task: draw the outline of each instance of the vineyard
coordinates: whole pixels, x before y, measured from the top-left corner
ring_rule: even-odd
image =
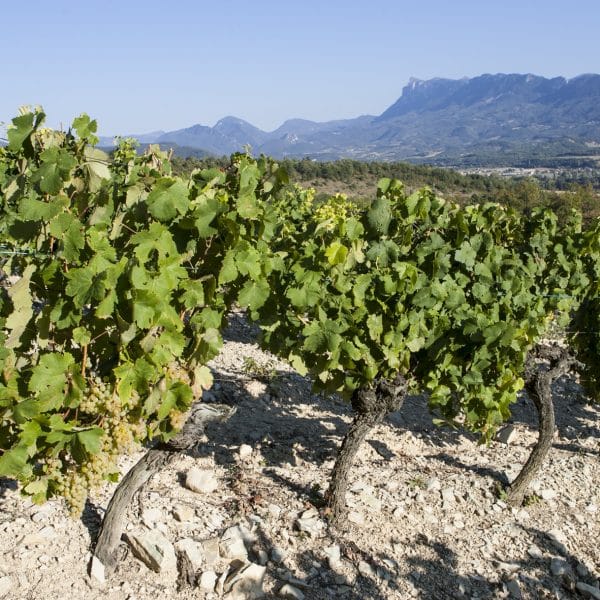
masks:
[[[120,577],[124,563],[121,540],[131,524],[131,511],[176,465],[189,471],[212,447],[213,459],[237,444],[240,450],[221,474],[230,489],[215,511],[256,517],[243,543],[256,546],[240,565],[230,561],[212,587],[233,597],[258,597],[260,585],[246,583],[242,575],[286,562],[260,555],[261,510],[272,513],[283,488],[304,511],[296,524],[297,547],[308,537],[314,563],[326,537],[332,584],[309,585],[310,564],[296,564],[306,575],[282,577],[270,587],[289,597],[407,597],[436,592],[439,597],[497,597],[485,593],[518,594],[516,559],[500,559],[502,576],[458,576],[450,552],[415,526],[439,527],[444,535],[461,537],[467,519],[529,529],[528,510],[541,522],[551,520],[552,505],[573,508],[575,489],[593,522],[598,485],[597,402],[600,398],[600,220],[584,226],[576,211],[561,225],[552,210],[536,209],[528,219],[498,204],[459,207],[424,188],[408,196],[399,180],[381,179],[371,206],[357,206],[341,194],[316,202],[313,191],[290,183],[286,171],[272,160],[236,153],[226,167],[196,170],[188,177],[174,176],[167,155],[152,147],[142,155],[125,139],[111,157],[96,148],[96,123],[83,114],[67,132],[47,130],[40,111],[25,111],[13,120],[0,161],[0,477],[15,481],[34,506],[64,498],[72,516],[88,518],[99,498],[114,490],[101,520],[89,525],[91,561],[81,556],[80,570],[92,567],[92,585],[108,585]],[[577,536],[587,561],[577,559],[577,548],[554,532],[549,549],[566,565],[554,587],[568,594],[595,594],[600,558],[587,536]],[[454,587],[450,593],[443,580],[419,592],[419,579],[401,570],[396,559],[409,539],[446,566]],[[355,498],[396,525],[389,555],[368,556],[369,537]],[[192,552],[178,548],[175,572],[180,597],[192,597],[202,580]],[[521,419],[533,428],[518,427],[523,443],[507,463],[495,440],[505,421]],[[268,469],[269,448],[288,457],[277,462],[304,470],[286,487],[276,469]],[[157,512],[171,510],[162,500],[179,482],[175,481],[154,497]],[[431,508],[416,519],[401,521],[412,503]],[[578,441],[552,449],[558,427],[561,436]],[[550,493],[539,481],[570,481]],[[273,440],[276,413],[287,432]],[[121,480],[127,454],[138,460]],[[244,364],[242,337],[253,350]],[[206,492],[214,508],[219,501],[214,488]],[[456,491],[443,486],[450,472]],[[482,457],[490,467],[471,468]],[[363,531],[348,542],[353,527]],[[346,433],[337,451],[340,429]]]

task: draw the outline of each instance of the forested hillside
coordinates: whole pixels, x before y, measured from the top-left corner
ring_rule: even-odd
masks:
[[[563,219],[572,207],[581,210],[587,222],[600,214],[600,172],[591,170],[569,170],[553,172],[552,177],[504,177],[499,175],[463,174],[454,169],[412,164],[404,162],[368,162],[346,159],[328,162],[323,162],[306,159],[285,159],[279,162],[289,174],[292,181],[313,187],[318,197],[324,198],[336,193],[343,193],[360,203],[371,201],[377,181],[384,176],[401,180],[409,190],[415,190],[426,185],[447,198],[465,204],[492,201],[524,211],[540,206],[550,207]],[[195,169],[214,167],[224,168],[229,162],[229,157],[183,158],[173,155],[172,162],[175,173],[188,175]]]

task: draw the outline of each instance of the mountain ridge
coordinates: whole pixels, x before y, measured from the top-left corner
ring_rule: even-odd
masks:
[[[499,73],[459,79],[437,78],[426,80],[411,78],[403,88],[400,97],[379,115],[363,115],[355,118],[320,122],[303,119],[288,119],[273,131],[267,132],[238,117],[228,116],[221,119],[212,127],[199,124],[153,136],[144,133],[144,142],[188,147],[220,155],[242,150],[249,145],[254,153],[263,153],[278,157],[309,157],[319,160],[346,158],[366,160],[407,160],[437,162],[457,160],[476,154],[506,156],[530,146],[543,154],[544,147],[550,152],[583,156],[593,155],[592,150],[585,150],[600,142],[600,74],[586,73],[569,79],[560,76],[548,78],[533,74]]]

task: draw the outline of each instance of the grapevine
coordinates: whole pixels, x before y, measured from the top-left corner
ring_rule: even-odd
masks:
[[[261,278],[270,263],[258,260],[259,252],[266,247],[276,216],[259,198],[284,184],[284,174],[244,155],[235,156],[229,171],[206,170],[193,173],[189,180],[173,177],[165,154],[154,148],[137,156],[133,142],[123,140],[112,158],[95,148],[97,123],[83,114],[66,133],[43,128],[45,114],[40,109],[22,111],[8,131],[8,147],[0,149],[0,231],[2,238],[0,308],[0,474],[18,478],[36,503],[54,496],[64,496],[73,514],[80,514],[89,491],[118,476],[117,457],[146,442],[168,442],[184,425],[191,405],[212,382],[206,362],[218,352],[226,313],[234,301],[253,305],[266,294]]]
[[[510,493],[517,504],[552,443],[551,382],[576,365],[591,399],[600,399],[600,223],[583,230],[577,213],[560,226],[551,210],[537,209],[526,219],[495,203],[460,207],[424,188],[408,196],[398,180],[381,179],[372,205],[361,208],[340,194],[318,203],[313,192],[289,183],[286,172],[269,159],[234,153],[228,168],[195,170],[189,178],[173,177],[167,156],[154,146],[140,156],[131,140],[122,140],[111,158],[96,148],[96,122],[82,114],[67,132],[46,129],[42,109],[22,111],[8,131],[8,145],[0,151],[0,474],[20,479],[23,491],[37,502],[62,495],[74,515],[81,513],[89,493],[118,477],[118,457],[145,443],[153,446],[115,494],[119,511],[169,455],[195,443],[185,424],[212,377],[206,363],[218,353],[227,312],[237,303],[262,329],[261,345],[313,378],[316,390],[339,393],[351,401],[356,416],[338,456],[327,498],[333,520],[341,518],[352,459],[365,437],[390,411],[399,410],[408,393],[425,392],[437,423],[475,431],[488,443],[524,387],[540,411],[540,441]],[[544,350],[541,343],[554,323],[567,329],[570,355]],[[120,516],[112,513],[97,550],[106,562],[119,538]],[[208,413],[203,422],[221,418],[227,411]],[[550,359],[549,369],[540,368],[535,357]]]
[[[264,347],[290,361],[299,371],[312,374],[317,389],[337,392],[351,399],[357,416],[342,445],[327,497],[334,521],[342,515],[346,482],[354,453],[370,429],[392,410],[399,410],[406,392],[428,392],[429,406],[439,422],[480,432],[483,441],[490,441],[498,426],[510,416],[510,407],[525,384],[525,373],[531,354],[554,320],[565,325],[580,305],[582,293],[592,278],[584,272],[582,255],[584,238],[576,215],[560,230],[553,212],[539,209],[526,221],[511,210],[491,203],[463,208],[443,200],[425,188],[407,197],[400,181],[381,180],[377,198],[369,209],[350,208],[335,198],[315,209],[303,202],[288,203],[293,206],[273,247],[286,254],[285,271],[273,271],[269,280],[271,294],[265,305],[251,315],[262,324]]]

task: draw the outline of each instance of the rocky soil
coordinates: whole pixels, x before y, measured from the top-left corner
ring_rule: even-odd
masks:
[[[55,600],[66,598],[129,600],[239,598],[371,599],[520,598],[600,598],[600,409],[587,404],[573,378],[560,380],[554,388],[558,428],[553,451],[540,478],[533,484],[527,507],[511,509],[494,493],[494,484],[514,478],[535,440],[535,413],[525,397],[515,407],[513,421],[489,447],[479,446],[474,436],[433,427],[423,399],[415,396],[374,431],[360,452],[347,498],[350,519],[342,530],[331,531],[318,510],[339,445],[351,419],[351,409],[340,400],[311,395],[309,383],[284,364],[260,351],[241,315],[233,315],[224,350],[212,363],[216,384],[204,399],[236,406],[238,410],[228,422],[208,427],[192,454],[177,457],[170,467],[151,480],[131,506],[118,570],[105,580],[98,564],[90,577],[90,549],[114,485],[109,485],[89,502],[81,521],[71,520],[60,500],[36,507],[22,497],[14,481],[0,480],[0,598]],[[122,461],[123,472],[141,456],[141,452]]]

